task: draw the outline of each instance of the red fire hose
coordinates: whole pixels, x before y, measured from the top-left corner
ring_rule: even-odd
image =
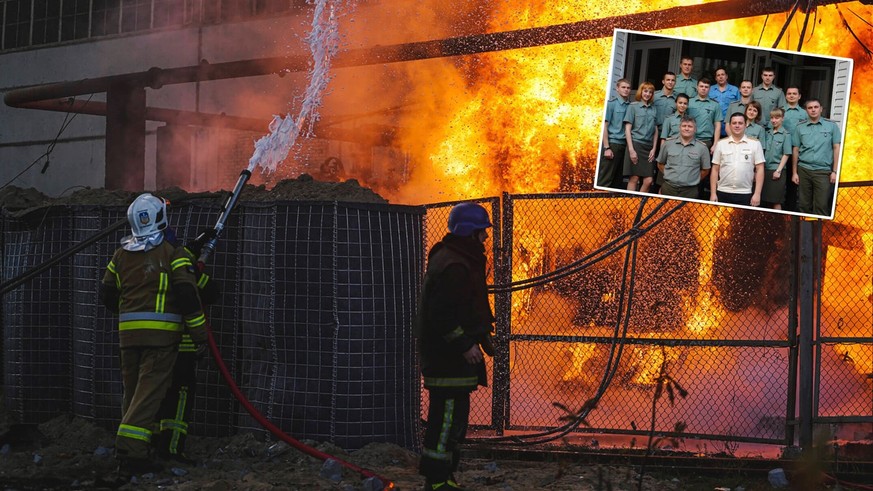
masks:
[[[224,380],[236,398],[253,418],[262,426],[275,436],[297,449],[309,455],[324,461],[330,459],[334,460],[343,466],[367,478],[376,478],[383,484],[383,490],[393,490],[395,486],[393,482],[369,470],[348,462],[309,446],[293,438],[285,433],[279,428],[264,417],[251,403],[240,390],[232,377],[221,356],[210,327],[207,327],[208,341],[211,353]]]

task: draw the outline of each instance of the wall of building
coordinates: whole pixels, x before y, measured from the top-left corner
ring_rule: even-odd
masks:
[[[0,93],[41,84],[71,81],[145,71],[152,67],[169,68],[195,65],[204,59],[212,63],[286,55],[304,55],[309,52],[301,34],[308,23],[308,12],[302,11],[297,15],[253,20],[208,26],[174,29],[0,53]],[[58,196],[81,187],[103,187],[105,170],[105,117],[15,108],[0,103],[0,186],[11,185],[26,188],[32,187],[51,196]],[[285,114],[288,104],[305,85],[305,73],[280,77],[276,75],[166,86],[158,90],[147,89],[147,106],[218,113],[264,119],[265,133],[272,114]],[[145,189],[155,187],[156,129],[163,123],[147,122]],[[105,93],[77,97],[82,100],[105,101]],[[43,170],[49,148],[49,166]]]

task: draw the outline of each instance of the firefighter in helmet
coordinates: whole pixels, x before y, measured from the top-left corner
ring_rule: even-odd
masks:
[[[480,386],[487,386],[487,377],[483,354],[493,355],[492,335],[494,318],[487,296],[485,242],[488,237],[487,229],[492,227],[487,211],[476,203],[462,203],[453,207],[448,218],[448,233],[429,253],[416,327],[424,386],[429,392],[429,407],[419,472],[426,478],[425,491],[444,491],[464,489],[453,478],[460,458],[459,445],[466,436],[470,407],[470,393]]]
[[[116,457],[119,462],[119,471],[128,475],[159,471],[162,466],[150,458],[149,450],[159,407],[169,385],[183,330],[187,329],[194,344],[201,346],[207,342],[206,322],[198,294],[195,264],[183,248],[174,246],[164,236],[168,225],[166,200],[145,192],[137,197],[128,208],[127,215],[132,235],[125,236],[110,261],[100,286],[100,300],[110,310],[119,314],[118,324],[123,388],[122,414],[116,437]]]

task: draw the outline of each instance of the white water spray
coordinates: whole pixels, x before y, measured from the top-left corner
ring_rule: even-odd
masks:
[[[306,39],[313,57],[313,64],[310,73],[310,79],[299,112],[296,117],[289,112],[284,118],[275,114],[269,128],[270,134],[264,136],[255,142],[255,148],[247,169],[250,173],[260,166],[265,173],[275,172],[279,164],[285,160],[301,133],[304,137],[312,135],[314,123],[319,119],[318,110],[322,102],[322,95],[330,80],[329,72],[332,58],[339,49],[339,34],[337,12],[342,0],[315,0],[315,7],[311,24],[311,30]]]

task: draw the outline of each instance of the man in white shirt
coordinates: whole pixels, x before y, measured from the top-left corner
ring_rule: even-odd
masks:
[[[754,206],[759,206],[763,184],[765,159],[761,143],[757,140],[746,137],[745,132],[746,123],[744,114],[734,113],[730,117],[728,138],[720,140],[716,144],[712,159],[712,169],[710,175],[710,201],[737,205]]]

